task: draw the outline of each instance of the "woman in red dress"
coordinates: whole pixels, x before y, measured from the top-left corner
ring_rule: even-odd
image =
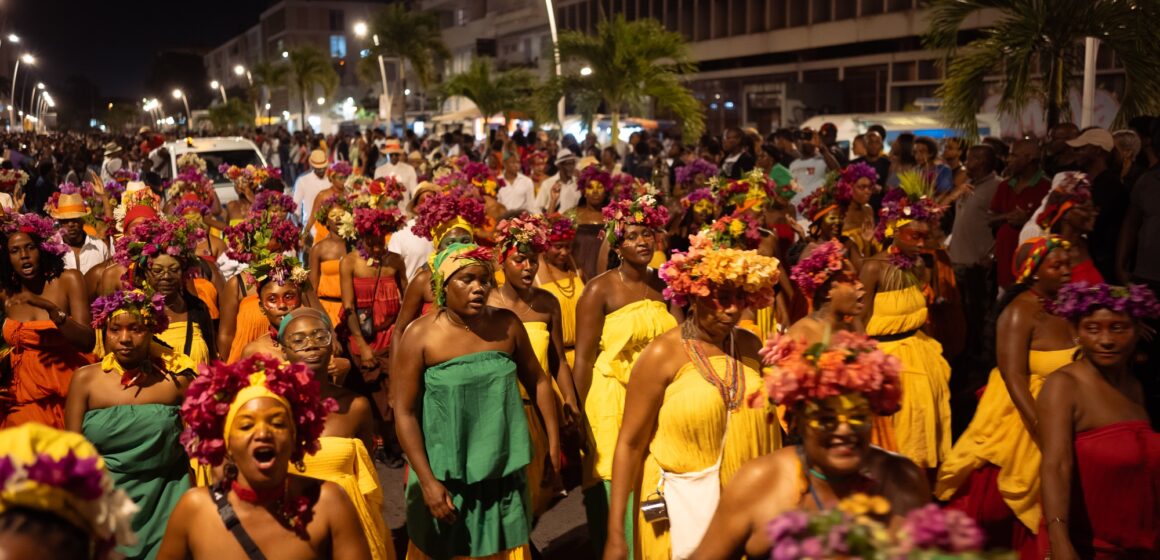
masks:
[[[1055,560],[1160,558],[1160,436],[1150,428],[1142,387],[1132,371],[1143,320],[1160,316],[1160,304],[1153,293],[1144,286],[1116,287],[1103,284],[1074,283],[1061,289],[1050,310],[1075,324],[1083,357],[1048,377],[1036,405],[1043,460],[1041,464],[1043,520],[1039,535],[1042,549]]]

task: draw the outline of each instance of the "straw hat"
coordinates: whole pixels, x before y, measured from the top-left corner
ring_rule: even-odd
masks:
[[[120,152],[123,151],[123,148],[115,142],[109,142],[104,145],[104,156],[107,157]]]
[[[384,152],[388,154],[403,154],[404,151],[399,140],[395,139],[388,139],[385,144]]]
[[[55,205],[50,204],[48,212],[51,217],[57,220],[64,220],[80,218],[90,215],[90,211],[85,203],[83,196],[77,192],[72,194],[61,194],[58,198]]]
[[[441,191],[441,188],[436,184],[429,181],[422,181],[417,187],[408,204],[408,212],[411,214],[415,214],[417,209],[417,204],[423,193],[437,193]]]
[[[311,167],[315,169],[325,169],[328,165],[328,159],[326,154],[323,150],[317,149],[311,152],[309,156],[308,162]]]

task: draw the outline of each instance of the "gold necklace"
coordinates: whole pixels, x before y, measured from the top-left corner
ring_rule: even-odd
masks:
[[[648,287],[648,284],[646,280],[642,279],[641,282],[642,288],[641,293],[638,300],[642,300],[646,299]],[[624,277],[623,272],[623,265],[617,267],[619,278],[622,283],[627,289],[629,286]],[[646,274],[648,270],[646,266]]]
[[[572,299],[575,294],[577,274],[567,275],[567,285],[562,284],[560,279],[556,277],[556,267],[549,263],[545,262],[548,268],[548,275],[552,282],[552,283],[556,285],[563,296],[568,299]],[[575,266],[573,262],[573,269],[575,272]]]
[[[521,322],[525,322],[525,313],[528,311],[532,311],[530,305],[517,297],[517,301],[518,301],[524,304],[524,311],[520,311],[516,309],[515,302],[510,301],[508,297],[502,289],[498,292],[501,298],[501,302],[504,307],[515,313]]]
[[[463,328],[464,330],[471,331],[470,325],[456,318],[454,314],[450,311],[444,310],[444,313],[450,323],[454,326]]]

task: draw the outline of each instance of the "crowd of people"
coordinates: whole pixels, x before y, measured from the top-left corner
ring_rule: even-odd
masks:
[[[623,147],[550,134],[494,131],[482,142],[458,132],[432,137],[257,131],[250,135],[270,166],[210,166],[195,153],[169,154],[165,134],[9,134],[0,166],[0,297],[4,299],[0,379],[0,557],[33,558],[539,558],[529,536],[536,522],[571,492],[582,491],[591,557],[662,559],[883,557],[920,551],[953,555],[1006,549],[1023,558],[1150,558],[1160,555],[1160,383],[1154,378],[1160,271],[1160,119],[1140,118],[1123,131],[1056,125],[1044,139],[936,139],[872,127],[844,149],[833,126],[768,134],[733,127],[691,143],[638,131]],[[406,466],[405,488],[383,488],[375,465]],[[392,501],[405,510],[405,530],[392,533],[381,512]],[[232,182],[237,200],[221,201],[213,177]]]

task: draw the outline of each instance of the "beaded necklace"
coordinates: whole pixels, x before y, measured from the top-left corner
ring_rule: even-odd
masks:
[[[724,378],[718,376],[716,370],[711,364],[702,342],[692,337],[693,326],[684,326],[682,330],[682,341],[686,354],[692,363],[696,366],[702,377],[716,388],[729,411],[737,411],[740,407],[745,391],[745,381],[739,362],[734,355],[735,345],[734,335],[730,332],[730,344],[731,348]],[[691,321],[687,320],[684,325],[691,325]]]

